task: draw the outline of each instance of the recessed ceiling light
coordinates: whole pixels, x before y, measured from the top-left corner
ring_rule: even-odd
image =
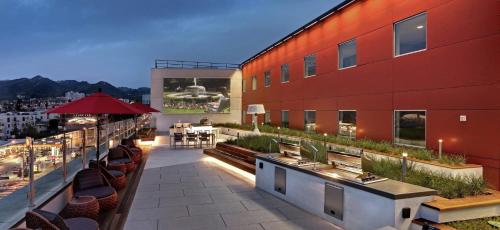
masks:
[[[425,26],[422,25],[420,25],[415,28],[420,29],[421,29]]]

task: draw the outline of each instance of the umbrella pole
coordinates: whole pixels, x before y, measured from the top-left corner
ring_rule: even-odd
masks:
[[[97,119],[96,124],[97,133],[96,138],[97,136],[96,143],[96,161],[98,164],[99,165],[100,146],[100,124],[99,115],[97,115]]]
[[[135,137],[137,140],[138,136],[138,126],[137,122],[138,118],[137,115],[134,115],[135,129]]]

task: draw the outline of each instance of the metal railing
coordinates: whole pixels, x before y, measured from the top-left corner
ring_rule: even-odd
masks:
[[[193,61],[170,60],[155,59],[155,63],[154,68],[157,69],[167,68],[190,69],[225,69],[229,70],[234,69],[240,69],[240,64],[226,63],[205,62]]]
[[[6,148],[0,148],[0,158],[4,174],[0,183],[0,229],[7,229],[11,227],[23,218],[26,211],[38,207],[67,186],[72,180],[76,173],[87,166],[90,160],[96,160],[96,142],[97,130],[95,126],[66,132],[49,137],[40,139],[26,138],[26,141]],[[120,140],[132,136],[136,131],[136,122],[133,118],[102,125],[100,139],[100,159],[105,158],[109,149],[120,144]],[[149,119],[146,115],[138,119],[137,123],[139,127],[148,123]],[[13,168],[9,171],[5,171],[5,168]]]

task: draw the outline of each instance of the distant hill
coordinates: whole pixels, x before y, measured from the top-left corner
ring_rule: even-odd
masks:
[[[10,80],[0,80],[0,100],[15,99],[17,95],[21,95],[33,98],[40,98],[64,96],[65,92],[72,91],[79,92],[88,94],[97,92],[100,87],[103,92],[119,98],[125,98],[133,100],[140,100],[143,94],[149,94],[150,90],[149,88],[145,87],[134,89],[126,87],[116,87],[104,81],[100,81],[96,83],[90,83],[86,81],[66,80],[60,81],[56,81],[40,76],[36,76],[32,78],[22,78]]]

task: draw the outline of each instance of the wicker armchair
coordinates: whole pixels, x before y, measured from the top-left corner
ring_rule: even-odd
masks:
[[[111,184],[101,172],[101,170],[94,168],[90,168],[79,171],[75,177],[72,185],[73,189],[74,196],[95,196],[99,203],[100,209],[105,211],[111,209],[116,208],[118,202],[118,198],[116,190],[111,186]]]
[[[54,230],[67,230],[65,229],[74,230],[100,230],[97,222],[89,218],[84,218],[82,217],[65,219],[54,213],[37,209],[27,212],[25,216],[26,226],[31,229]]]
[[[99,170],[100,168],[101,172],[110,183],[112,187],[116,189],[117,191],[122,189],[126,187],[127,183],[127,179],[125,174],[123,172],[116,170],[109,170],[105,167],[101,165],[99,165]]]
[[[127,152],[127,154],[131,156],[134,163],[139,164],[142,160],[142,149],[141,151],[137,151],[133,149],[135,148],[131,148],[125,145],[118,145],[117,148],[122,150],[126,152]]]
[[[135,168],[135,164],[130,155],[125,151],[119,148],[114,148],[110,149],[107,157],[108,161],[108,168],[112,170],[119,170],[125,173],[132,172]],[[123,171],[123,166],[125,166],[125,171]]]
[[[134,140],[131,138],[127,138],[129,139],[123,139],[121,142],[121,144],[126,146],[132,150],[133,151],[139,152],[142,156],[143,152],[142,149],[140,147],[136,146]]]

